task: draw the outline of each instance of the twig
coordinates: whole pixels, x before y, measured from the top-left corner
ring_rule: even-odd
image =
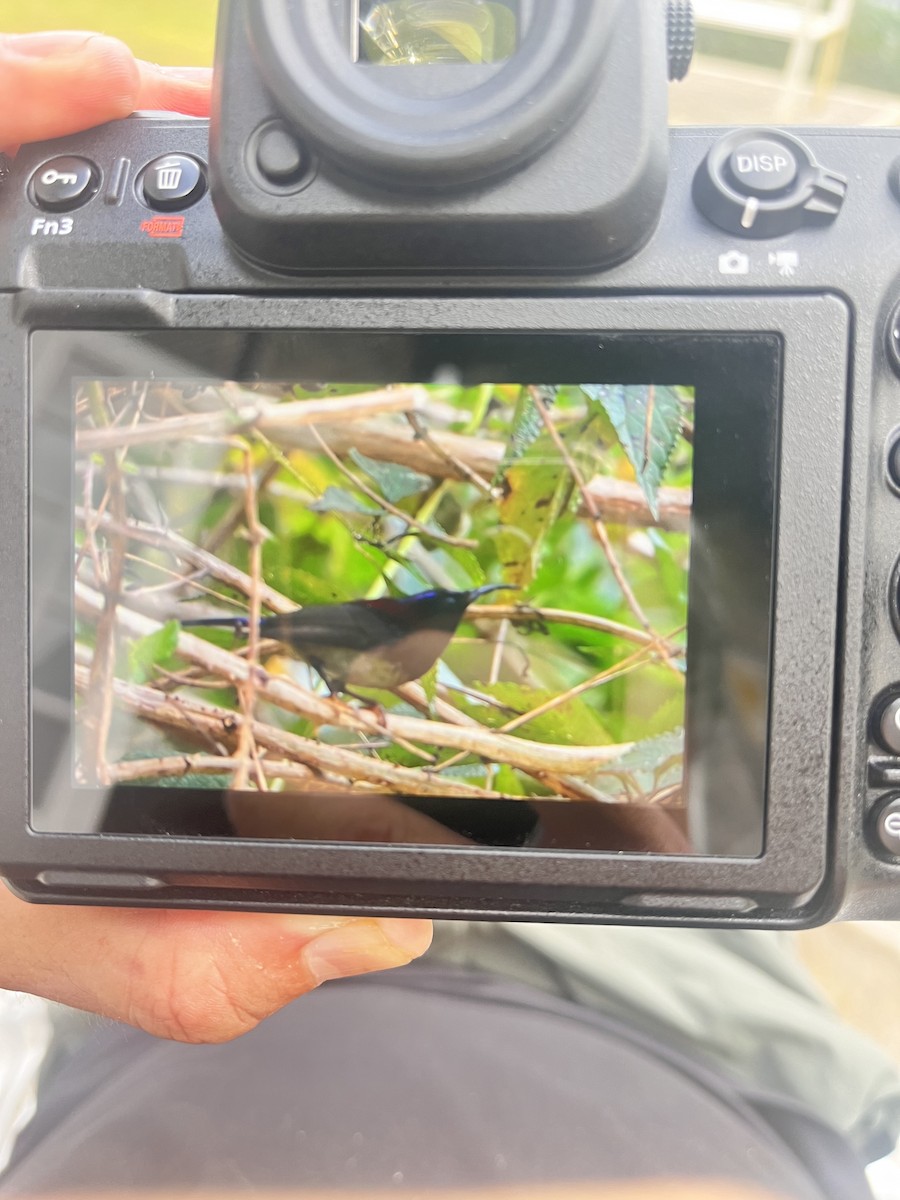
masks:
[[[397,794],[448,796],[476,799],[496,799],[509,797],[454,780],[437,779],[431,774],[411,768],[400,767],[382,760],[374,760],[348,749],[304,738],[256,720],[251,728],[256,742],[267,749],[307,766],[315,773],[326,772]],[[117,704],[143,719],[196,736],[208,734],[225,746],[236,747],[243,719],[239,713],[200,701],[166,695],[150,687],[128,683],[117,679],[113,687]],[[88,671],[83,666],[75,666],[75,686],[82,692],[87,685]],[[221,761],[231,761],[227,755]]]
[[[102,611],[98,620],[95,647],[85,708],[82,719],[88,735],[84,741],[84,757],[81,765],[86,779],[102,786],[106,784],[106,751],[112,719],[113,703],[113,683],[117,642],[116,635],[116,610],[122,585],[127,544],[126,537],[116,534],[110,537],[106,577],[97,581],[104,587]],[[110,449],[105,454],[108,496],[113,518],[123,526],[127,517],[120,456]],[[87,387],[89,403],[94,420],[99,426],[108,422],[105,390],[101,383],[89,383]]]
[[[614,638],[645,646],[662,646],[669,655],[683,653],[685,649],[676,645],[669,645],[653,633],[598,616],[558,609],[523,605],[484,604],[478,606],[478,618],[488,620],[508,620],[514,623],[531,623],[562,624],[608,634]]]
[[[370,500],[389,513],[399,519],[407,526],[417,530],[423,535],[436,542],[454,547],[470,549],[478,549],[479,543],[475,540],[454,537],[438,530],[428,528],[411,515],[398,508],[368,485],[347,467],[322,438],[317,429],[313,426],[311,430],[321,450],[352,485]]]
[[[416,438],[424,443],[451,468],[454,473],[472,484],[487,497],[494,498],[494,491],[489,482],[469,466],[461,459],[456,457],[432,437],[427,427],[418,412],[407,412],[405,416],[409,424],[414,431]]]
[[[489,730],[387,713],[381,719],[333,700],[319,698],[287,679],[274,677],[257,667],[257,691],[261,698],[318,724],[330,724],[368,734],[385,735],[435,747],[462,751],[530,773],[575,775],[590,775],[630,750],[634,743],[605,746],[556,746],[497,734]],[[177,650],[184,658],[226,678],[234,685],[245,679],[251,667],[244,659],[183,630],[178,637]],[[123,607],[117,613],[119,624],[130,637],[143,637],[160,629],[160,623]],[[95,615],[102,610],[103,598],[82,584],[76,583],[76,602],[79,612]]]
[[[238,527],[246,509],[246,494],[230,507],[231,508],[204,539],[204,547],[208,552],[215,553],[221,545],[231,537]],[[270,462],[264,469],[258,482],[254,479],[254,487],[257,497],[256,509],[258,513],[258,495],[265,490],[278,472],[280,465],[276,462]],[[244,486],[241,490],[246,493],[246,474],[243,480]]]
[[[110,425],[102,429],[80,429],[75,436],[77,453],[105,452],[111,449],[164,442],[179,442],[199,435],[207,437],[249,432],[253,430],[266,433],[273,428],[281,430],[327,422],[354,422],[361,417],[384,413],[400,413],[412,410],[427,403],[428,393],[422,385],[384,389],[375,392],[320,400],[303,400],[277,404],[245,390],[239,391],[233,404],[218,411],[207,411],[126,426]]]
[[[590,515],[596,536],[601,545],[610,567],[628,605],[641,624],[650,633],[654,632],[649,621],[625,576],[614,550],[601,514],[581,472],[555,426],[538,388],[532,386],[529,390],[533,402],[548,432],[578,488]]]
[[[143,760],[127,760],[109,767],[109,781],[113,784],[124,784],[153,779],[172,778],[189,775],[231,775],[240,771],[242,760],[238,757],[195,754],[173,756]],[[285,761],[274,761],[260,759],[258,764],[266,779],[279,779],[307,786],[316,780],[315,773],[304,765]]]
[[[428,443],[418,439],[408,426],[399,422],[358,422],[351,425],[317,425],[318,432],[339,457],[355,448],[374,460],[396,464],[437,479],[465,480],[467,470],[486,478],[493,478],[505,454],[505,444],[487,438],[447,432],[431,431]],[[690,529],[692,494],[689,488],[661,487],[657,494],[659,515],[653,515],[638,483],[597,475],[586,484],[587,491],[606,523],[641,528],[657,527],[671,531],[685,532]],[[318,446],[308,427],[278,427],[273,425],[267,432],[270,440],[285,449],[315,450]],[[580,516],[590,516],[589,510],[583,498],[579,510]]]
[[[585,692],[633,672],[653,656],[648,653],[650,647],[645,647],[635,652],[620,663],[597,674],[588,680],[549,700],[539,706],[504,723],[497,731],[505,734],[512,732],[519,728],[574,699]],[[442,771],[461,763],[468,756],[461,752],[440,764],[436,771]]]
[[[246,657],[249,667],[246,678],[239,683],[237,689],[241,712],[243,716],[238,739],[238,765],[233,782],[234,790],[247,790],[250,764],[254,766],[257,785],[260,790],[267,790],[266,778],[260,766],[258,750],[253,735],[256,700],[256,678],[259,665],[259,624],[261,615],[260,586],[262,575],[262,547],[266,534],[259,521],[256,483],[250,446],[244,450],[244,468],[246,485],[244,505],[250,546],[250,586]]]
[[[98,521],[98,528],[166,552],[200,570],[230,587],[249,596],[251,588],[250,576],[213,554],[201,549],[180,534],[148,525],[136,520],[118,522],[109,517],[104,517]],[[259,588],[261,602],[276,613],[287,613],[295,610],[297,606],[281,593],[260,581]],[[81,508],[76,508],[76,519],[84,523],[87,515]]]

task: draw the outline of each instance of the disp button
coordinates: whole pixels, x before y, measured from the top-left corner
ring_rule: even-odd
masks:
[[[785,142],[759,138],[753,138],[739,145],[729,158],[729,171],[737,187],[748,195],[764,196],[784,191],[794,185],[799,172],[798,160],[792,148]]]

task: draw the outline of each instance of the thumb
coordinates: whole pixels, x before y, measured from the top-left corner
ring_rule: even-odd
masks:
[[[10,148],[22,143],[64,136],[115,119],[125,117],[139,107],[171,108],[201,116],[208,110],[209,78],[208,73],[160,68],[138,62],[125,44],[114,38],[91,33],[70,31],[0,37],[0,147]]]

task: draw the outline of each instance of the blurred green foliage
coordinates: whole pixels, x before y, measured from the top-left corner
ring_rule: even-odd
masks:
[[[153,0],[152,4],[140,5],[121,0],[0,0],[0,32],[21,32],[64,29],[83,29],[101,32],[118,37],[127,43],[139,57],[164,65],[212,65],[215,22],[218,0]]]
[[[847,40],[839,78],[842,82],[871,89],[900,93],[900,5],[893,5],[885,0],[858,0]],[[710,29],[700,29],[697,45],[699,53],[714,57],[731,58],[779,70],[784,64],[787,53],[787,44],[771,39]],[[722,0],[724,8],[729,0]]]

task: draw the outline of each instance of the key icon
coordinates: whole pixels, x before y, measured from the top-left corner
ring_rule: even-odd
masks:
[[[66,185],[76,185],[78,181],[77,175],[69,172],[60,172],[52,167],[45,171],[41,177],[41,182],[47,186],[51,186],[56,183],[60,183]]]

